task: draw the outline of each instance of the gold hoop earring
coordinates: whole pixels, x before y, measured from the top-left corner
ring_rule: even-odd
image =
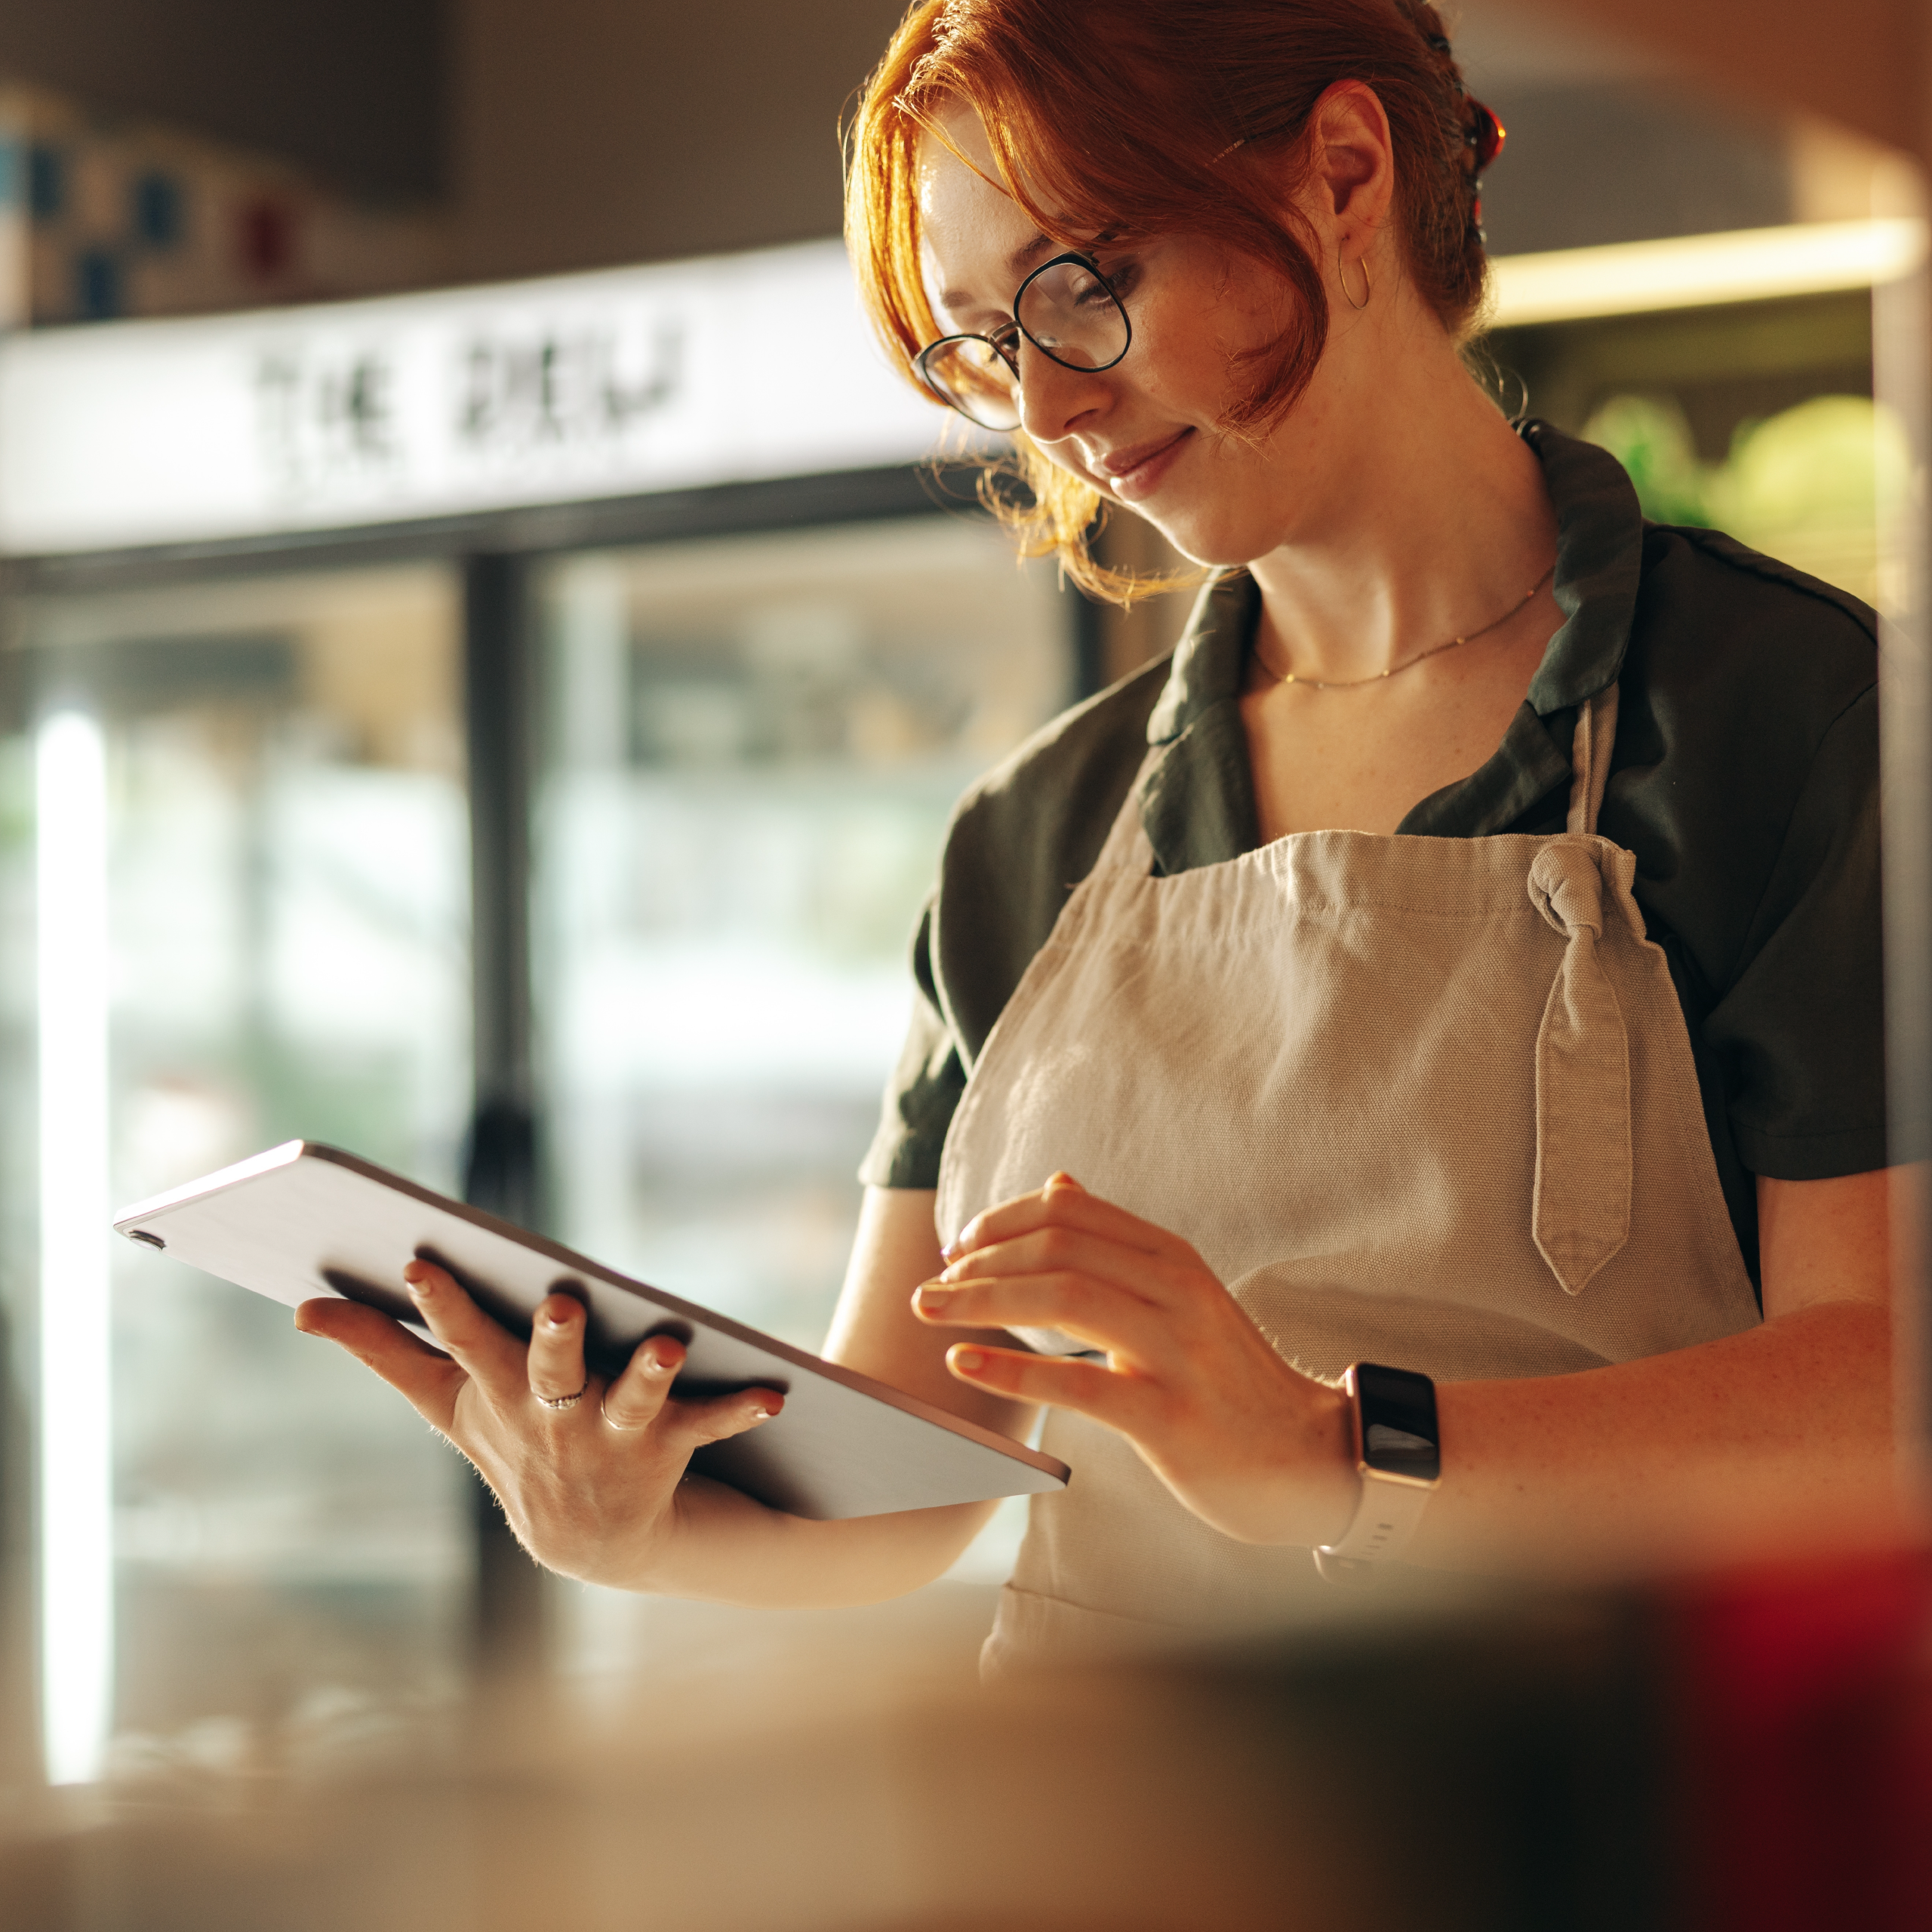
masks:
[[[1352,309],[1358,312],[1364,310],[1369,306],[1372,295],[1372,289],[1365,257],[1361,260],[1364,291],[1363,299],[1358,303],[1350,294],[1346,284],[1345,268],[1338,244],[1337,258],[1337,278],[1343,293]]]

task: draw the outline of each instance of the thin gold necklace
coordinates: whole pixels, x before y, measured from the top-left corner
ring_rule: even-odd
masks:
[[[1441,654],[1488,634],[1520,613],[1553,577],[1554,561],[1524,595],[1509,609],[1485,626],[1426,649],[1405,660],[1369,677],[1346,681],[1322,681],[1301,677],[1292,671],[1277,672],[1262,654],[1257,640],[1254,655],[1263,669],[1281,685],[1297,685],[1318,691],[1353,690],[1379,682]]]

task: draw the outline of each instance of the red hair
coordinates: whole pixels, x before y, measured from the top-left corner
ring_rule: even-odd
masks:
[[[1299,217],[1281,204],[1279,164],[1299,147],[1306,163],[1309,116],[1329,87],[1352,79],[1371,87],[1388,117],[1395,158],[1395,211],[1413,285],[1455,339],[1468,337],[1484,295],[1486,265],[1477,216],[1475,106],[1463,86],[1438,14],[1425,0],[918,0],[906,17],[868,85],[849,135],[847,236],[863,301],[889,355],[911,377],[911,358],[943,331],[932,313],[921,269],[915,175],[920,138],[962,103],[980,114],[1008,191],[1044,234],[1069,248],[1103,233],[1128,245],[1182,232],[1206,237],[1278,272],[1294,301],[1294,320],[1250,361],[1249,382],[1224,419],[1235,432],[1265,431],[1288,411],[1311,380],[1326,337],[1329,304]],[[1102,569],[1086,546],[1105,500],[1020,434],[1012,457],[989,465],[981,494],[1032,555],[1057,553],[1066,574],[1092,592],[1124,602],[1149,586]]]

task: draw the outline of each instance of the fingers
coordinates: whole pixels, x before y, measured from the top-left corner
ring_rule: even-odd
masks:
[[[1004,1276],[1069,1272],[1087,1275],[1151,1306],[1164,1306],[1204,1273],[1200,1263],[1191,1256],[1187,1263],[1072,1227],[1051,1226],[977,1247],[949,1263],[937,1278],[942,1284],[953,1284]]]
[[[525,1346],[479,1309],[445,1269],[418,1259],[407,1264],[402,1275],[414,1304],[435,1341],[494,1401],[501,1404],[527,1398],[528,1386]]]
[[[1198,1260],[1191,1247],[1176,1235],[1089,1193],[1069,1176],[1057,1174],[1039,1190],[992,1208],[973,1219],[944,1251],[949,1263],[977,1250],[1052,1226],[1075,1229],[1144,1253],[1191,1263]]]
[[[1158,1356],[1162,1333],[1172,1330],[1154,1306],[1135,1295],[1075,1271],[1057,1270],[951,1284],[944,1280],[922,1285],[912,1298],[915,1316],[930,1324],[992,1329],[1055,1328],[1099,1349],[1147,1362]]]
[[[547,1297],[534,1313],[526,1363],[528,1391],[540,1399],[555,1401],[586,1391],[589,1380],[583,1351],[586,1316],[583,1306],[569,1296],[555,1293]],[[569,1411],[552,1411],[558,1417]]]
[[[586,1311],[573,1297],[552,1294],[537,1310],[527,1348],[481,1310],[444,1269],[419,1260],[405,1268],[403,1277],[423,1320],[446,1353],[438,1353],[389,1318],[359,1304],[331,1298],[304,1303],[297,1312],[297,1328],[335,1340],[401,1391],[438,1429],[451,1433],[458,1394],[467,1381],[476,1381],[498,1408],[564,1423],[599,1417],[602,1425],[620,1434],[649,1430],[661,1420],[666,1445],[685,1451],[742,1433],[774,1417],[784,1405],[781,1392],[762,1387],[690,1401],[671,1401],[670,1389],[688,1352],[675,1335],[648,1337],[597,1406],[593,1397],[582,1407],[544,1411],[531,1398],[558,1401],[589,1388],[583,1350]]]
[[[447,1434],[453,1420],[457,1395],[466,1378],[462,1369],[448,1356],[437,1352],[400,1324],[377,1310],[346,1300],[331,1297],[304,1301],[295,1311],[295,1326],[300,1332],[331,1340],[398,1391],[436,1428]]]
[[[952,1261],[935,1281],[922,1284],[914,1297],[915,1314],[922,1321],[962,1327],[995,1328],[1054,1327],[1094,1346],[1152,1367],[1171,1351],[1174,1323],[1194,1306],[1204,1289],[1220,1290],[1192,1251],[1182,1247],[1183,1259],[1057,1221],[982,1245]],[[1077,1193],[1075,1198],[1115,1217],[1118,1211]]]
[[[623,1432],[648,1429],[662,1413],[674,1378],[686,1356],[684,1346],[672,1335],[650,1337],[635,1349],[624,1371],[605,1392],[601,1403],[602,1419],[611,1426]]]
[[[689,1450],[742,1433],[769,1420],[782,1409],[784,1398],[775,1390],[758,1387],[715,1397],[681,1401],[671,1399],[671,1386],[687,1355],[683,1345],[672,1335],[648,1337],[635,1352],[630,1362],[602,1398],[601,1413],[605,1425],[622,1433],[645,1430],[661,1422],[666,1446]]]
[[[1066,1409],[1099,1420],[1134,1438],[1152,1423],[1159,1392],[1147,1380],[1094,1361],[1064,1357],[1048,1357],[961,1343],[948,1350],[946,1365],[956,1378],[976,1389],[1018,1402]]]
[[[784,1398],[777,1390],[758,1388],[690,1402],[672,1401],[666,1420],[680,1440],[694,1447],[740,1435],[774,1417],[783,1407]]]

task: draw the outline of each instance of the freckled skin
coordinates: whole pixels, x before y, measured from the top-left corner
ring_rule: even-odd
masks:
[[[1230,358],[1270,342],[1296,310],[1274,272],[1193,237],[1173,237],[1124,254],[1134,345],[1112,370],[1068,371],[1026,344],[1021,349],[1024,428],[1052,459],[1155,524],[1184,554],[1203,564],[1250,567],[1263,592],[1263,654],[1271,664],[1317,680],[1368,678],[1432,645],[1515,614],[1477,641],[1346,698],[1279,684],[1258,666],[1244,707],[1263,835],[1331,826],[1390,832],[1416,802],[1481,764],[1501,738],[1562,615],[1548,586],[1518,610],[1554,555],[1554,521],[1535,458],[1469,380],[1441,324],[1412,292],[1388,212],[1393,181],[1380,108],[1365,88],[1337,89],[1329,106],[1326,161],[1297,203],[1328,281],[1329,334],[1312,382],[1282,422],[1257,439],[1222,427],[1235,386]],[[1006,318],[1016,285],[1010,260],[1036,232],[1025,212],[986,177],[996,171],[983,127],[961,114],[921,149],[918,189],[931,287],[961,296],[940,315],[942,327],[984,331]],[[1109,461],[1166,448],[1144,490],[1115,478]]]

